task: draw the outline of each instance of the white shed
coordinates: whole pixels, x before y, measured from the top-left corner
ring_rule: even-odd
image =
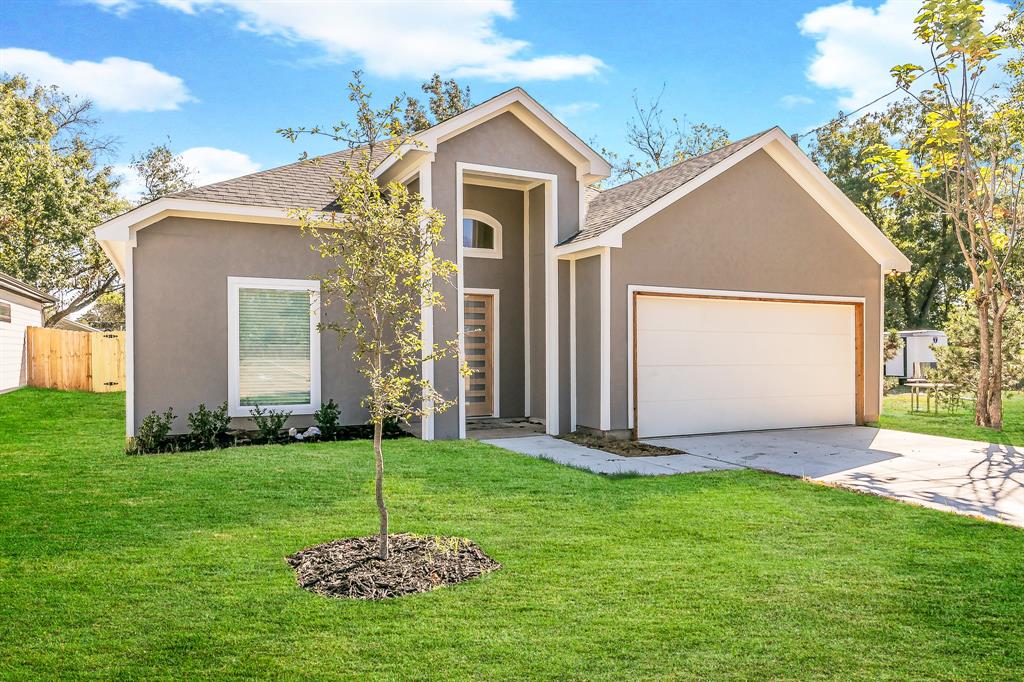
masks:
[[[23,386],[27,383],[26,328],[32,326],[43,326],[43,317],[42,309],[45,304],[53,303],[54,299],[47,294],[10,276],[0,273],[0,392]]]
[[[940,330],[907,330],[899,332],[902,342],[900,352],[893,358],[887,361],[885,365],[885,375],[903,378],[923,377],[925,371],[935,365],[936,357],[931,347],[936,345],[943,346],[948,345],[948,339],[946,333]]]

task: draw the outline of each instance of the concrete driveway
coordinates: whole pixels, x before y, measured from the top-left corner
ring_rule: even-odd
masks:
[[[725,464],[795,475],[943,510],[982,517],[1024,527],[1024,449],[994,444],[865,427],[829,427],[650,439],[646,442],[676,448],[689,454]]]

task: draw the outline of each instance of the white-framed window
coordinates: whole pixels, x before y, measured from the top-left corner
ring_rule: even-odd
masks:
[[[502,258],[502,228],[500,223],[490,215],[477,210],[463,209],[463,238],[464,255],[469,257],[490,258],[498,259]]]
[[[320,316],[320,282],[313,280],[228,277],[228,344],[229,348],[228,385],[229,415],[235,417],[248,417],[253,406],[289,411],[295,414],[310,414],[320,407],[320,335],[317,327]]]

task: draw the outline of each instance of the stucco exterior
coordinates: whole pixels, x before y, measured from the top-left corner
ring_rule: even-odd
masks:
[[[186,218],[169,218],[139,231],[134,256],[134,394],[136,427],[150,411],[172,407],[178,417],[174,430],[187,431],[185,416],[202,402],[212,408],[228,398],[228,323],[227,280],[228,276],[299,279],[306,279],[321,273],[325,263],[311,248],[296,227]],[[321,340],[321,399],[334,398],[341,408],[342,422],[349,424],[365,423],[367,413],[359,404],[367,385],[352,364],[350,351],[339,347],[335,333],[323,332]],[[311,416],[293,416],[292,424],[312,424]],[[248,420],[237,419],[234,424],[241,426]],[[329,309],[322,312],[329,320]]]
[[[628,422],[628,285],[640,285],[753,292],[865,297],[865,359],[864,416],[867,421],[876,420],[879,412],[881,271],[878,263],[764,152],[758,152],[624,234],[621,248],[611,250],[611,346],[611,429],[626,429]]]

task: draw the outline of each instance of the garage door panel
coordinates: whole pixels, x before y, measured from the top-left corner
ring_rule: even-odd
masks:
[[[651,365],[660,366],[677,364],[694,365],[772,364],[793,366],[842,363],[848,366],[854,356],[850,343],[850,329],[843,334],[802,334],[778,331],[767,332],[759,331],[718,333],[688,331],[652,330],[640,333],[639,366]]]
[[[810,427],[852,423],[850,403],[853,398],[849,395],[826,396],[807,396],[792,398],[781,404],[778,400],[767,398],[750,398],[746,399],[670,401],[639,405],[639,430],[642,437],[672,436],[682,433],[708,433],[744,430],[757,430],[791,428],[796,425]],[[685,414],[693,428],[680,432],[679,414]],[[734,414],[738,411],[743,413],[742,427],[738,429]]]
[[[637,426],[640,437],[855,423],[857,401],[855,308],[851,305],[678,297],[640,297],[637,303],[636,365],[637,397]]]
[[[671,297],[651,297],[642,299],[644,304],[639,312],[638,330],[680,330],[722,332],[739,332],[761,329],[784,329],[794,333],[830,333],[845,334],[850,332],[850,305],[723,300],[719,299],[686,299],[696,303],[684,320],[678,320],[675,308],[682,299]]]
[[[638,380],[644,388],[640,399],[649,403],[679,399],[721,399],[758,397],[786,398],[809,394],[808,386],[817,387],[815,394],[838,393],[852,395],[855,391],[854,378],[847,365],[792,366],[780,373],[779,368],[771,366],[709,366],[678,365],[661,367],[639,367]]]

